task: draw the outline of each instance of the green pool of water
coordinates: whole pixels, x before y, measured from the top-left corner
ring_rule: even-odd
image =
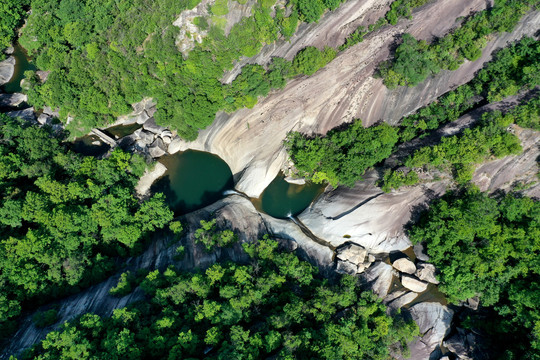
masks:
[[[188,150],[184,152],[160,158],[160,162],[164,164],[168,170],[152,187],[152,192],[163,192],[167,198],[167,202],[176,215],[184,214],[198,209],[208,205],[224,197],[223,192],[234,188],[233,176],[229,167],[220,157],[206,152]]]
[[[98,157],[105,154],[110,148],[110,146],[101,142],[99,138],[95,135],[87,135],[76,139],[71,145],[72,150],[83,155],[88,156],[93,156]]]
[[[316,197],[324,191],[325,185],[321,184],[306,183],[305,185],[301,185],[291,184],[285,181],[284,175],[280,174],[270,184],[261,195],[259,199],[254,200],[255,206],[260,210],[276,218],[286,218],[291,215],[293,216],[297,215],[307,208]]]
[[[119,139],[125,136],[130,135],[135,131],[142,127],[142,125],[135,123],[136,124],[126,125],[119,125],[107,128],[102,131],[104,132],[110,136],[115,139]]]
[[[2,86],[2,90],[7,93],[21,92],[20,82],[24,77],[24,72],[28,70],[38,70],[33,63],[32,63],[23,47],[18,44],[14,45],[14,53],[11,55],[15,57],[16,61],[13,75],[9,82]]]

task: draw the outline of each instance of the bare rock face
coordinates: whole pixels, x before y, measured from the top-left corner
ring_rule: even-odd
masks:
[[[392,301],[388,303],[388,305],[391,309],[395,310],[399,309],[408,304],[418,297],[418,293],[412,292],[408,292],[398,297]]]
[[[502,189],[507,189],[517,181],[528,183],[536,182],[539,169],[537,159],[540,155],[540,149],[537,144],[540,143],[540,132],[529,129],[523,129],[515,125],[511,128],[521,141],[523,152],[517,155],[509,156],[486,163],[477,168],[473,176],[472,182],[479,186],[480,190],[491,192]],[[540,198],[540,186],[536,185],[525,191],[528,196]]]
[[[356,264],[363,263],[367,255],[367,250],[364,248],[355,244],[349,244],[344,247],[339,249],[337,256],[340,260],[350,262]]]
[[[155,138],[155,134],[151,132],[147,131],[141,131],[137,133],[136,132],[136,136],[140,137],[139,138],[144,144],[149,145],[153,143]]]
[[[402,275],[401,282],[404,287],[410,290],[415,292],[420,293],[426,290],[428,286],[428,283],[420,280],[412,276],[406,275]]]
[[[166,146],[161,138],[157,138],[148,148],[149,155],[153,157],[153,158],[157,158],[162,156],[166,154],[166,150],[167,148]]]
[[[0,94],[0,107],[16,107],[22,103],[27,101],[27,95],[19,93],[15,93],[11,94]]]
[[[457,327],[457,333],[452,336],[443,342],[444,346],[457,357],[456,358],[460,360],[488,360],[490,357],[481,345],[482,341],[473,333]]]
[[[151,171],[146,170],[142,177],[139,180],[135,188],[136,192],[140,198],[150,194],[149,193],[150,189],[154,181],[155,181],[159,178],[164,175],[167,170],[167,168],[161,163],[157,161],[154,167]]]
[[[383,262],[375,262],[372,266],[367,269],[361,276],[371,290],[381,298],[385,298],[388,293],[393,280],[394,272],[392,266],[387,264]]]
[[[51,116],[44,113],[42,113],[37,119],[38,123],[42,125],[44,125],[51,124],[52,120],[52,118]]]
[[[429,256],[426,254],[425,249],[422,243],[418,243],[413,246],[413,250],[415,255],[418,260],[427,262],[428,260],[429,262]]]
[[[133,302],[144,299],[144,294],[140,289],[121,298],[112,296],[107,292],[117,284],[121,272],[128,271],[135,272],[139,269],[156,269],[165,270],[169,265],[173,265],[180,270],[190,270],[194,268],[207,268],[217,261],[226,260],[241,262],[248,261],[248,257],[241,247],[241,243],[258,239],[267,230],[261,217],[249,200],[234,194],[207,207],[186,215],[181,218],[186,233],[179,244],[172,237],[162,232],[155,233],[151,244],[144,253],[139,256],[127,259],[125,268],[121,269],[116,275],[79,293],[58,301],[58,322],[54,325],[58,327],[83,313],[90,312],[103,316],[110,316],[113,310],[124,307]],[[193,242],[193,233],[200,227],[199,220],[217,218],[218,228],[230,228],[239,236],[239,241],[230,248],[218,249],[211,253],[206,252],[203,247]],[[21,319],[21,326],[17,332],[2,350],[1,356],[8,358],[10,354],[19,352],[44,338],[51,328],[36,328],[31,314]],[[185,247],[185,255],[181,260],[176,257],[176,247],[181,244]]]
[[[393,262],[392,266],[399,271],[403,273],[412,274],[414,274],[416,270],[416,267],[414,263],[407,258],[400,258]]]
[[[157,125],[154,119],[155,118],[149,118],[143,125],[143,129],[147,131],[151,132],[158,135],[160,134],[167,129],[161,126]]]
[[[418,268],[415,274],[415,276],[424,281],[435,284],[439,284],[439,281],[436,279],[435,274],[436,270],[434,265],[433,264],[425,263],[418,263]]]
[[[411,219],[412,210],[428,202],[432,197],[445,192],[446,185],[445,181],[403,189],[390,193],[384,193],[374,184],[379,177],[375,172],[371,171],[365,174],[364,181],[358,183],[352,188],[339,187],[322,195],[307,209],[299,215],[299,219],[317,236],[325,239],[337,247],[348,241],[353,242],[364,247],[371,253],[387,253],[397,250],[402,251],[412,246],[402,227]]]
[[[355,244],[351,243],[337,249],[337,256],[338,262],[337,267],[337,271],[341,273],[349,273],[347,274],[355,275],[362,272],[372,264],[375,260],[373,256],[368,254],[367,250],[360,246]]]
[[[431,359],[430,355],[435,355],[434,358],[439,358],[442,354],[437,355],[433,353],[437,347],[441,345],[443,339],[448,335],[454,312],[445,306],[438,303],[431,303],[426,302],[413,305],[409,310],[412,317],[419,327],[421,338],[409,345],[411,353],[410,359]]]
[[[13,75],[16,61],[14,57],[10,56],[5,60],[1,62],[0,63],[0,86],[5,84],[9,82]]]
[[[291,184],[302,185],[304,185],[306,182],[304,178],[294,178],[289,176],[284,179],[287,182]]]
[[[419,9],[412,20],[403,20],[396,26],[384,28],[368,37],[362,42],[342,53],[332,62],[312,76],[293,79],[284,90],[272,93],[251,109],[242,109],[232,114],[219,113],[212,125],[200,132],[197,140],[192,142],[181,142],[174,146],[179,150],[193,149],[212,152],[226,161],[234,174],[238,174],[236,179],[237,189],[252,197],[258,197],[289,160],[282,143],[287,133],[293,130],[309,134],[325,134],[328,130],[357,118],[361,118],[366,126],[382,120],[395,125],[401,117],[429,103],[450,89],[469,81],[490,57],[494,50],[503,46],[509,41],[521,38],[525,34],[534,34],[540,21],[540,12],[528,14],[518,25],[512,34],[501,34],[491,40],[479,60],[465,63],[456,71],[445,71],[413,88],[404,87],[390,91],[384,87],[381,80],[372,76],[377,64],[388,56],[397,36],[406,31],[421,39],[442,35],[455,26],[455,19],[485,8],[487,4],[482,0],[467,0],[447,1],[437,0]],[[325,17],[310,30],[328,26],[328,22],[334,23],[335,29],[329,29],[318,41],[320,46],[326,45],[324,39],[333,39],[336,32],[343,34],[343,28],[335,25],[337,20],[362,18],[371,10],[361,5],[374,2],[351,2],[344,3],[349,12],[338,10]],[[268,56],[278,55],[272,50]]]
[[[33,107],[32,107],[21,110],[20,110],[8,112],[5,114],[7,115],[14,118],[20,118],[24,120],[33,122],[36,121],[36,118]]]

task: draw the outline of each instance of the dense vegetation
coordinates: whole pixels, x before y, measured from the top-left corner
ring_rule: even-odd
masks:
[[[481,51],[486,46],[489,34],[501,32],[511,32],[522,16],[539,3],[535,0],[512,1],[496,0],[493,7],[470,16],[454,31],[430,44],[425,41],[418,41],[409,34],[404,34],[402,44],[397,48],[393,59],[380,65],[379,74],[383,77],[385,85],[391,89],[401,86],[414,86],[425,80],[429,76],[443,70],[456,70],[465,59],[472,61],[477,60],[481,55]]]
[[[540,128],[540,96],[530,99],[523,100],[521,104],[503,114],[500,110],[484,113],[478,124],[473,128],[467,128],[460,134],[441,138],[441,143],[430,146],[419,148],[404,161],[405,166],[412,169],[405,176],[402,170],[396,171],[387,170],[383,179],[383,190],[387,191],[406,185],[413,185],[419,181],[415,168],[437,168],[452,174],[458,183],[465,183],[471,180],[476,165],[492,158],[501,158],[509,155],[522,153],[519,137],[507,131],[508,126],[515,123],[523,127]]]
[[[186,59],[179,52],[175,43],[180,30],[171,24],[179,13],[198,4],[200,0],[167,0],[103,1],[87,0],[83,1],[63,0],[56,2],[32,0],[32,12],[20,42],[36,57],[36,63],[39,68],[52,71],[46,83],[41,85],[33,73],[28,74],[30,82],[29,101],[37,107],[48,106],[60,108],[61,119],[66,119],[69,115],[75,118],[67,127],[75,134],[82,134],[90,128],[112,122],[113,118],[130,111],[129,105],[149,96],[157,100],[158,110],[155,116],[158,123],[176,129],[185,139],[195,139],[198,130],[210,124],[218,110],[233,111],[244,106],[254,106],[258,96],[264,96],[273,88],[283,87],[288,77],[312,73],[334,58],[336,51],[307,48],[292,63],[276,58],[266,69],[258,65],[248,65],[231,85],[223,85],[220,80],[226,70],[232,68],[233,62],[243,56],[255,56],[263,45],[277,40],[279,36],[290,37],[296,29],[298,20],[315,21],[320,17],[317,6],[335,8],[341,1],[321,0],[316,2],[299,0],[292,2],[292,14],[286,18],[281,7],[272,18],[270,8],[276,1],[259,1],[255,6],[252,16],[244,18],[232,28],[229,35],[225,36],[221,15],[228,11],[226,2],[218,2],[209,9],[214,15],[210,19],[200,18],[195,22],[208,33],[201,44],[197,43]]]
[[[112,256],[126,255],[141,245],[141,240],[147,233],[165,225],[172,217],[172,213],[165,205],[163,196],[159,194],[142,203],[132,196],[134,186],[146,168],[144,160],[138,156],[127,154],[116,148],[107,159],[99,160],[92,157],[84,157],[72,152],[46,129],[15,120],[0,113],[0,336],[10,331],[12,323],[8,321],[20,313],[22,307],[30,301],[35,302],[62,295],[98,280],[112,268]]]
[[[441,282],[439,289],[447,295],[450,301],[455,302],[479,295],[482,306],[492,306],[499,317],[486,321],[471,322],[474,327],[482,327],[503,341],[494,345],[498,348],[503,344],[502,351],[495,357],[507,359],[540,359],[540,347],[540,202],[526,197],[518,197],[511,194],[495,199],[474,189],[468,189],[457,193],[450,193],[434,203],[430,208],[412,228],[409,235],[413,243],[425,242],[430,260],[440,271],[438,277]]]
[[[317,269],[306,262],[300,261],[294,253],[276,252],[277,241],[266,239],[254,244],[243,244],[251,259],[250,265],[229,263],[215,264],[203,272],[181,273],[170,268],[162,273],[152,271],[140,285],[151,300],[126,308],[115,310],[111,318],[101,318],[96,315],[88,314],[52,333],[23,359],[143,359],[180,359],[204,357],[208,359],[259,359],[271,357],[282,359],[388,359],[390,346],[397,343],[406,348],[406,343],[419,333],[415,323],[407,323],[399,317],[392,318],[386,314],[385,307],[371,292],[361,292],[356,278],[344,275],[339,282],[333,285],[317,275]]]
[[[30,0],[3,0],[0,4],[0,60],[4,59],[5,55],[3,51],[8,47],[11,46],[16,30],[20,24],[25,14],[24,8],[29,5]]]
[[[351,186],[364,175],[365,170],[389,156],[398,139],[397,130],[389,125],[384,123],[367,128],[363,127],[361,120],[357,120],[344,129],[336,129],[327,133],[325,137],[320,136],[308,137],[298,132],[289,133],[285,143],[288,151],[291,156],[300,175],[307,178],[316,183],[328,182],[333,186],[340,184]]]
[[[521,90],[540,85],[540,47],[538,41],[525,37],[520,41],[496,53],[493,60],[487,64],[470,82],[451,91],[429,105],[404,118],[398,128],[380,125],[365,129],[360,129],[359,121],[353,126],[329,132],[326,137],[310,137],[296,132],[290,134],[286,141],[286,145],[292,160],[299,171],[299,175],[318,181],[327,181],[334,185],[339,184],[351,185],[360,178],[366,169],[385,159],[393,152],[395,144],[408,141],[418,136],[425,136],[445,123],[453,121],[476,106],[499,101],[506,97],[517,94]],[[470,178],[472,164],[477,163],[491,155],[502,156],[516,152],[519,147],[516,138],[504,131],[504,123],[515,121],[519,125],[535,128],[539,126],[535,117],[538,110],[538,101],[533,101],[531,105],[519,107],[511,118],[484,120],[484,127],[474,130],[467,130],[465,136],[459,136],[443,139],[444,144],[435,149],[425,148],[423,153],[433,153],[433,164],[441,162],[445,159],[454,161],[460,174],[460,181]],[[417,176],[386,172],[385,177],[385,190],[405,184],[412,184],[417,180]],[[382,131],[384,136],[374,136],[375,131]],[[472,153],[459,148],[466,145]],[[453,156],[458,153],[462,155],[459,159]],[[422,166],[411,162],[409,166]],[[436,151],[444,148],[445,154]],[[431,161],[424,156],[424,163]],[[420,161],[420,155],[416,158]]]

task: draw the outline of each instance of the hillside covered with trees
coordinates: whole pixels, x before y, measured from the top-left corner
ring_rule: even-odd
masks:
[[[540,95],[540,2],[536,0],[365,0],[4,0],[0,5],[0,86],[8,85],[11,72],[22,93],[0,88],[0,360],[113,359],[387,359],[440,360],[469,359],[540,360]],[[212,193],[212,200],[175,218],[168,199],[194,189],[175,180],[175,173],[200,181],[180,157],[191,150],[220,160],[232,180],[219,191],[201,191],[203,199]],[[95,157],[78,153],[80,143],[109,149]],[[265,210],[263,195],[276,201],[283,216]],[[23,74],[18,60],[26,54],[34,69]],[[155,186],[160,182],[181,184],[171,192]],[[218,177],[217,166],[210,166],[204,177]],[[203,169],[202,159],[189,166]]]

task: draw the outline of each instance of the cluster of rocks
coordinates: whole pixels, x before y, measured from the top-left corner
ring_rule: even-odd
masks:
[[[146,154],[153,158],[158,158],[168,153],[169,153],[169,147],[174,137],[171,131],[156,124],[154,118],[149,118],[143,125],[143,126],[130,135],[124,137],[120,140],[119,145],[124,148],[127,148],[128,150]]]
[[[364,272],[375,261],[375,257],[372,255],[363,247],[353,243],[349,243],[336,250],[337,266],[336,271],[340,273],[355,275]]]

